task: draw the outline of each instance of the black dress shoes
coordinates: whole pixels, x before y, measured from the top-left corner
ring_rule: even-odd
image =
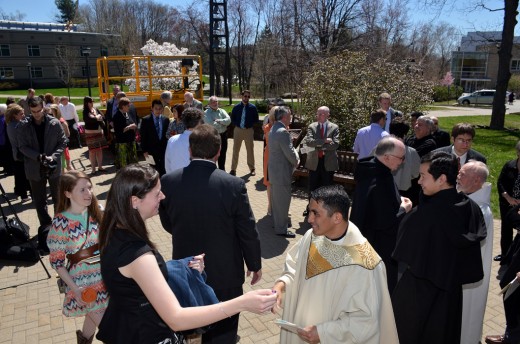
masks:
[[[304,216],[308,216],[309,212],[309,211],[307,208],[303,213],[302,215]]]
[[[286,238],[294,238],[296,237],[295,233],[294,233],[291,231],[287,230],[286,233],[278,234],[276,235],[281,236],[282,236]]]
[[[502,259],[502,254],[501,256],[500,254],[496,256],[492,259],[495,261],[501,261]]]
[[[234,170],[232,170],[228,173],[231,175],[236,176],[236,171]]]

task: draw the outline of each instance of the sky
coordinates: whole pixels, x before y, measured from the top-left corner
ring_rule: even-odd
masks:
[[[421,4],[424,0],[409,0],[409,15],[410,19],[413,23],[436,22],[446,22],[458,28],[462,36],[469,31],[501,31],[503,19],[503,11],[492,12],[485,10],[473,10],[470,4],[475,4],[479,0],[467,0],[463,1],[451,0],[446,1],[452,5],[445,6],[441,11],[430,7],[425,9]],[[22,13],[26,13],[25,21],[46,22],[52,22],[57,12],[54,0],[0,0],[0,8],[5,13],[9,14],[18,11]],[[191,2],[190,0],[155,0],[155,2],[182,7]],[[504,0],[485,0],[486,6],[492,9],[502,8],[504,4]],[[516,35],[520,35],[520,25],[517,24]],[[89,2],[87,0],[80,0],[80,4]],[[25,12],[26,9],[30,9],[30,11]]]

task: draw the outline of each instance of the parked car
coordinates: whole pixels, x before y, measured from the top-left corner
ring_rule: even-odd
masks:
[[[476,91],[468,95],[463,95],[457,99],[458,103],[462,105],[479,104],[492,104],[495,93],[495,90],[488,90],[484,89],[482,90]]]

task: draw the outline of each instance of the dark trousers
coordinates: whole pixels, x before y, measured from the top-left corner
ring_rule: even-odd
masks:
[[[334,171],[326,171],[324,164],[324,158],[318,158],[318,165],[315,171],[309,170],[309,198],[311,192],[318,188],[323,186],[327,186],[333,184]]]
[[[26,177],[24,166],[24,161],[14,161],[14,183],[15,181],[14,191],[16,195],[22,198],[26,198],[27,194],[30,189],[30,184]]]
[[[155,168],[159,173],[160,176],[164,175],[166,173],[165,168],[165,151],[164,153],[160,154],[162,153],[155,154],[153,153],[151,154],[154,160],[155,164]]]
[[[506,255],[513,241],[513,227],[510,222],[506,220],[506,216],[509,210],[513,208],[506,202],[500,202],[499,206],[500,210],[501,220],[501,240],[500,238],[501,255],[504,256]]]
[[[47,180],[46,178],[42,178],[38,181],[32,180],[29,181],[31,189],[32,197],[32,201],[37,213],[38,218],[41,226],[45,226],[51,224],[52,220],[48,213],[47,200],[47,194],[46,190]],[[57,204],[58,196],[59,176],[57,177],[48,179],[53,203],[55,205]]]
[[[74,124],[76,123],[74,119],[72,119],[66,121],[68,125],[70,133],[69,142],[69,148],[72,148],[81,147],[81,142],[79,130],[77,128],[74,128]]]
[[[225,170],[226,155],[228,144],[228,138],[227,131],[225,132],[220,134],[221,140],[221,148],[220,155],[218,159],[218,168],[222,170]]]
[[[226,318],[212,325],[213,327],[207,332],[202,335],[202,344],[235,344],[237,341],[237,337],[239,318],[239,313],[229,318]],[[217,298],[221,301],[226,301],[242,295],[243,291],[242,286],[237,288],[223,289],[214,289]]]

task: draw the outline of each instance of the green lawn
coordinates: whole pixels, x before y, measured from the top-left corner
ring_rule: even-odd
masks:
[[[52,88],[42,89],[38,88],[36,91],[36,95],[44,94],[49,93],[53,94],[55,96],[67,96],[68,94],[67,88]],[[83,97],[88,96],[88,88],[70,88],[70,97]],[[13,95],[21,95],[25,96],[27,92],[26,90],[1,90],[0,94]],[[99,92],[97,84],[91,86],[92,97],[99,98]],[[0,101],[5,104],[5,97],[0,99]]]
[[[450,117],[440,117],[439,122],[441,128],[449,132],[454,125],[461,122],[471,123],[477,126],[475,138],[471,147],[486,156],[490,174],[488,180],[492,185],[491,206],[495,218],[499,218],[499,214],[498,195],[496,187],[496,182],[503,166],[509,160],[516,159],[515,145],[520,139],[520,114],[508,114],[505,119],[505,124],[506,130],[492,130],[488,128],[491,116],[472,116]]]

